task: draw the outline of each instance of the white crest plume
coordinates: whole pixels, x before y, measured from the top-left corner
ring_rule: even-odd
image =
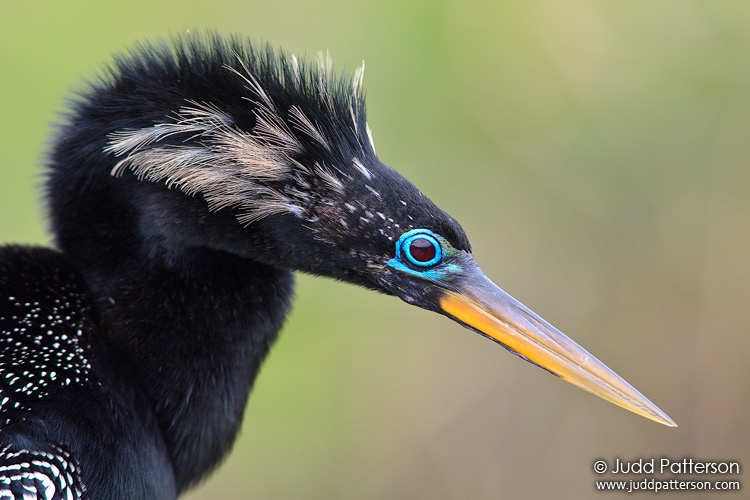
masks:
[[[222,66],[231,74],[239,78],[251,97],[242,97],[251,104],[255,120],[252,131],[241,130],[225,111],[210,103],[190,101],[162,122],[144,128],[120,130],[109,134],[105,151],[119,158],[110,175],[119,176],[130,169],[140,181],[162,182],[191,196],[200,194],[204,197],[210,210],[229,208],[237,209],[237,219],[245,225],[272,214],[290,213],[303,218],[312,198],[305,188],[315,184],[342,195],[346,187],[332,172],[321,160],[307,167],[298,160],[306,151],[301,139],[319,146],[329,153],[334,154],[333,145],[321,126],[303,111],[303,106],[294,103],[282,116],[277,105],[243,58],[235,51],[234,56],[238,64]],[[323,109],[338,121],[351,129],[364,155],[365,149],[359,138],[359,123],[362,106],[362,81],[364,66],[358,68],[347,92],[348,106],[341,110],[334,103],[337,83],[332,74],[332,63],[329,55],[320,53],[316,70],[302,65],[293,55],[288,62],[285,82],[283,69],[271,66],[273,74],[286,87],[298,90],[312,87]],[[369,129],[365,124],[366,132],[373,151]],[[337,115],[348,111],[349,120]]]
[[[302,147],[282,121],[266,110],[257,112],[257,124],[252,135],[235,127],[227,115],[207,104],[193,103],[191,107],[180,108],[173,123],[160,123],[148,128],[118,131],[110,134],[106,151],[123,158],[116,163],[110,173],[118,177],[128,168],[140,179],[155,182],[164,182],[169,188],[177,188],[189,195],[203,194],[211,211],[229,207],[238,208],[240,222],[247,224],[271,214],[289,212],[298,214],[303,210],[292,199],[269,184],[283,179],[291,174],[293,168],[305,169],[292,158],[292,153],[301,152]],[[178,135],[191,139],[191,144],[159,144],[166,139]]]

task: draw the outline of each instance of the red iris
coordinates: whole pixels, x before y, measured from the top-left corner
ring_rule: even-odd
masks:
[[[437,251],[433,242],[425,238],[414,238],[409,244],[409,252],[414,260],[424,263],[432,261],[435,257]]]

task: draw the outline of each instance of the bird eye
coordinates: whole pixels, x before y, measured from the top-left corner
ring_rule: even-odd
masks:
[[[397,244],[397,256],[401,257],[405,257],[408,262],[419,267],[431,267],[438,263],[442,258],[442,249],[440,244],[437,239],[427,230],[421,229],[417,229],[408,232],[401,236]]]

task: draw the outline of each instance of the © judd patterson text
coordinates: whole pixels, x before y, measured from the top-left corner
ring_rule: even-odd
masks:
[[[740,474],[740,463],[736,461],[706,461],[687,458],[676,460],[668,458],[640,458],[632,460],[623,460],[616,458],[610,461],[600,460],[595,461],[593,468],[598,475],[607,472],[614,474],[736,474]]]

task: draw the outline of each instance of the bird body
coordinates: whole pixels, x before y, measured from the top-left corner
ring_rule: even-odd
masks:
[[[99,336],[100,322],[91,296],[80,274],[60,253],[44,248],[3,247],[0,254],[0,326],[3,336],[0,340],[0,420],[0,498],[66,499],[71,498],[174,498],[176,489],[171,467],[165,444],[145,394],[123,376],[128,370],[115,351]]]
[[[352,78],[334,78],[326,56],[315,65],[265,47],[259,50],[243,39],[211,35],[182,37],[172,43],[145,44],[117,60],[107,73],[79,95],[57,133],[48,161],[46,194],[57,250],[10,246],[0,251],[0,498],[26,498],[80,498],[103,499],[137,498],[172,499],[205,477],[224,457],[235,440],[252,384],[289,311],[295,270],[359,284],[453,318],[567,380],[655,420],[670,423],[667,416],[593,358],[580,363],[582,349],[568,339],[548,343],[546,335],[562,335],[489,282],[474,263],[467,238],[460,226],[409,182],[377,159],[365,115],[361,68]],[[595,377],[577,375],[580,371],[598,370]],[[507,324],[521,324],[506,337]],[[518,343],[519,335],[537,340]]]

